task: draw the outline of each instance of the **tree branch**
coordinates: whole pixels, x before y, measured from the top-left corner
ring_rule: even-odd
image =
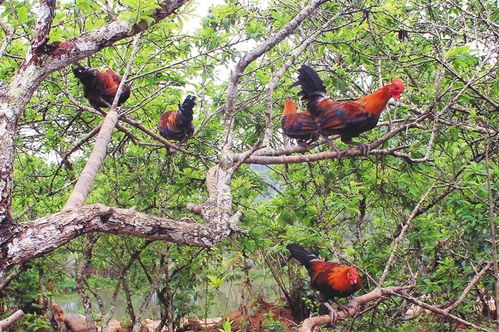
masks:
[[[305,155],[285,156],[279,156],[282,154],[288,154],[294,152],[304,152],[310,150],[310,148],[299,146],[292,146],[275,149],[262,149],[261,151],[257,151],[250,157],[246,159],[245,163],[264,164],[283,164],[307,162],[332,159],[336,159],[340,157],[336,151],[328,151]],[[396,150],[397,151],[405,147],[398,147],[381,150],[373,150],[375,149],[399,133],[410,128],[417,127],[419,122],[420,122],[427,118],[432,113],[424,113],[424,114],[412,122],[401,126],[389,132],[384,136],[369,144],[369,154],[376,155],[386,155],[388,154],[395,155]],[[363,156],[362,151],[354,148],[343,151],[342,156],[348,157]],[[234,156],[235,161],[242,158],[243,154],[238,154]],[[264,156],[260,154],[264,153],[269,154]],[[316,146],[312,145],[311,148]]]
[[[491,267],[493,262],[489,262],[481,271],[477,273],[474,277],[469,283],[460,296],[455,302],[447,307],[447,308],[443,309],[444,311],[449,312],[453,310],[461,304],[464,300],[467,295],[480,279],[490,268]]]
[[[31,52],[33,56],[37,56],[45,51],[45,47],[49,39],[49,35],[53,19],[55,14],[56,0],[40,0],[40,7],[38,19],[36,23],[33,39],[32,38]]]
[[[496,233],[495,210],[495,202],[493,197],[492,186],[492,175],[490,167],[489,152],[489,139],[488,135],[485,140],[485,157],[486,175],[486,179],[488,199],[488,208],[490,228],[491,229],[492,251],[493,264],[495,281],[495,297],[494,297],[496,309],[496,322],[499,323],[499,269],[497,259],[497,240]]]
[[[336,315],[337,319],[345,319],[349,317],[352,317],[360,310],[361,306],[367,303],[381,298],[385,296],[390,296],[397,295],[396,292],[404,290],[415,286],[411,285],[409,286],[402,286],[381,288],[377,288],[366,294],[354,298],[350,300],[347,306],[348,310],[336,311]],[[314,327],[319,325],[323,325],[331,322],[331,315],[325,315],[321,316],[317,316],[308,318],[303,321],[298,330],[298,332],[312,332]]]
[[[432,305],[426,303],[408,294],[406,291],[402,290],[403,291],[396,291],[396,295],[397,295],[421,307],[429,310],[436,313],[449,318],[455,321],[466,325],[474,328],[480,331],[488,331],[487,329],[479,326],[473,323],[467,321],[461,318],[451,314],[444,310],[436,307]]]
[[[7,318],[3,320],[0,321],[0,331],[7,328],[13,324],[21,317],[25,314],[24,313],[22,310],[17,310],[16,312]]]
[[[81,235],[96,232],[131,235],[152,240],[158,240],[200,247],[209,247],[225,239],[231,232],[226,225],[229,221],[219,219],[222,212],[214,211],[214,219],[205,224],[199,224],[194,219],[184,218],[177,220],[158,217],[137,212],[133,209],[122,209],[109,207],[101,204],[95,204],[69,209],[19,225],[14,235],[1,246],[6,250],[0,251],[0,283],[6,275],[7,271],[14,266],[48,253]]]
[[[82,205],[85,201],[95,180],[98,171],[106,155],[106,151],[112,135],[113,130],[118,121],[118,112],[115,111],[127,77],[138,49],[138,43],[140,39],[140,33],[134,39],[131,55],[112,104],[103,122],[95,143],[94,147],[86,164],[80,175],[76,184],[72,192],[65,205],[64,209],[75,207]]]
[[[404,239],[405,233],[410,226],[412,221],[417,215],[417,213],[420,207],[434,188],[437,183],[433,183],[426,191],[422,196],[407,219],[404,223],[401,231],[399,235],[395,240],[388,260],[386,264],[383,272],[378,283],[378,287],[381,287],[388,275],[388,273],[400,244]]]

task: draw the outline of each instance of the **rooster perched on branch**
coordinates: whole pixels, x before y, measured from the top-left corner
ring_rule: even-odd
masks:
[[[319,134],[318,128],[314,118],[310,112],[297,112],[294,102],[290,98],[286,99],[281,126],[285,134],[289,137],[297,139],[299,145],[306,145],[314,141],[318,138]]]
[[[300,85],[302,98],[307,101],[307,106],[308,110],[316,119],[321,133],[332,148],[339,153],[338,149],[327,137],[334,134],[339,135],[344,143],[359,146],[364,155],[368,153],[368,145],[361,143],[352,141],[352,138],[358,136],[362,133],[375,127],[390,98],[399,99],[405,89],[404,85],[400,79],[395,79],[389,84],[368,95],[353,101],[334,101],[326,97],[326,89],[322,81],[316,72],[311,68],[303,64],[299,70],[298,81],[293,84],[293,86]]]
[[[335,298],[343,298],[351,295],[358,290],[362,288],[362,282],[357,270],[353,266],[341,265],[337,263],[324,261],[317,256],[308,252],[298,244],[289,244],[287,247],[293,257],[306,267],[311,278],[310,285],[313,289],[317,290],[326,301]],[[325,304],[331,312],[333,322],[335,320],[334,311],[328,303]]]
[[[121,79],[122,78],[109,68],[104,72],[99,72],[98,70],[86,67],[79,66],[73,69],[74,75],[82,82],[84,89],[84,95],[89,101],[94,108],[109,107],[111,106],[116,95]],[[119,106],[125,102],[130,96],[130,86],[126,83],[119,98],[118,105]]]
[[[160,135],[166,138],[180,141],[184,141],[193,135],[194,129],[192,122],[193,118],[193,108],[195,105],[195,96],[188,95],[183,102],[181,106],[179,103],[179,110],[168,111],[163,114],[160,119],[158,128]]]

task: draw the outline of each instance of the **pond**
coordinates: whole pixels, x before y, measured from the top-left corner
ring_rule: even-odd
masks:
[[[224,316],[234,309],[238,308],[242,301],[241,296],[244,288],[242,284],[237,284],[227,283],[221,286],[219,290],[211,290],[213,296],[208,307],[207,317],[219,317]],[[282,296],[282,294],[272,278],[257,283],[253,283],[251,292],[245,289],[246,303],[253,303],[259,295],[268,301],[272,301]],[[64,310],[65,316],[77,313],[83,313],[84,311],[80,296],[76,293],[54,296],[53,301],[59,305]],[[113,318],[122,321],[128,321],[129,317],[126,311],[126,298],[121,292],[117,300]],[[156,320],[160,319],[160,308],[157,295],[154,294],[150,304],[143,317]],[[193,311],[193,315],[204,318],[205,314],[205,310],[206,298],[204,290],[199,290],[200,299],[198,301],[199,312]],[[111,290],[100,289],[96,291],[102,299],[106,312],[111,304],[112,294]],[[144,295],[137,295],[132,297],[134,309],[137,311],[144,299]],[[92,297],[92,308],[98,311],[96,299]]]

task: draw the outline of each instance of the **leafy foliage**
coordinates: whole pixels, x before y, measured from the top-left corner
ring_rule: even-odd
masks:
[[[143,248],[145,239],[101,235],[94,246],[90,264],[100,275],[87,278],[90,289],[114,288],[121,270],[132,294],[146,295],[154,279],[159,277],[162,315],[178,326],[180,319],[194,312],[200,317],[208,315],[207,304],[220,306],[217,314],[224,315],[228,310],[213,299],[227,283],[243,284],[244,306],[260,292],[250,281],[250,276],[270,283],[282,293],[296,292],[311,313],[319,314],[318,302],[306,285],[307,278],[294,263],[287,262],[285,244],[295,241],[332,260],[355,265],[361,269],[366,292],[374,288],[382,273],[401,227],[432,183],[435,187],[417,215],[399,249],[385,285],[406,284],[415,277],[415,295],[441,308],[453,303],[476,273],[492,258],[487,173],[491,172],[493,201],[497,201],[497,155],[492,155],[487,168],[484,151],[497,145],[499,85],[491,25],[498,20],[493,1],[468,1],[466,6],[444,1],[355,1],[350,5],[329,1],[289,37],[248,67],[242,78],[236,101],[235,135],[237,151],[245,151],[262,138],[266,123],[268,83],[302,43],[330,18],[339,15],[296,60],[273,92],[272,134],[270,148],[290,144],[280,131],[280,113],[285,97],[297,99],[298,88],[290,88],[299,64],[306,63],[318,69],[332,98],[357,98],[398,76],[406,82],[408,93],[382,115],[387,124],[362,135],[361,140],[368,143],[383,136],[399,122],[433,110],[433,119],[391,138],[383,148],[406,147],[403,152],[426,160],[417,163],[394,155],[271,166],[242,165],[232,180],[234,208],[243,211],[242,226],[250,235],[234,237],[210,251],[155,242]],[[116,132],[87,203],[100,203],[172,218],[195,217],[184,208],[188,202],[199,203],[207,198],[205,179],[207,170],[217,161],[224,139],[221,121],[229,72],[239,58],[255,45],[285,26],[304,5],[304,1],[269,1],[267,7],[256,1],[224,1],[205,14],[197,31],[186,33],[185,26],[194,25],[193,5],[146,31],[131,72],[132,95],[123,109],[127,115],[154,131],[161,112],[174,109],[188,93],[196,95],[199,101],[194,111],[195,137],[182,146],[196,155],[168,154],[165,148],[134,127],[126,126],[126,132]],[[84,142],[78,150],[69,152],[83,137],[100,123],[101,116],[81,108],[88,105],[76,78],[68,68],[50,75],[34,95],[19,126],[15,172],[14,214],[19,220],[28,221],[61,210],[92,149],[93,138]],[[157,1],[110,1],[111,8],[104,9],[94,1],[78,0],[58,6],[50,41],[66,40],[104,24],[112,13],[121,20],[152,22],[151,14],[158,8]],[[73,274],[82,257],[83,239],[78,239],[26,268],[4,294],[9,304],[27,309],[42,294],[37,267],[42,266],[55,285],[54,292],[74,291]],[[357,330],[450,329],[453,323],[425,314],[404,321],[411,304],[398,298],[379,302],[375,310],[347,323]],[[8,81],[29,46],[26,32],[33,29],[36,15],[27,1],[9,1],[0,17],[16,33],[0,63],[0,80]],[[485,274],[455,313],[482,326],[492,326],[491,317],[483,315],[484,299],[493,295],[494,273]],[[86,65],[123,71],[131,51],[129,39],[103,50],[86,61]],[[42,328],[38,315],[26,316],[25,328]],[[282,331],[281,325],[269,317],[264,324],[269,331]],[[219,331],[232,331],[229,319]],[[326,151],[330,148],[323,144],[313,152]],[[160,277],[163,264],[169,267]]]

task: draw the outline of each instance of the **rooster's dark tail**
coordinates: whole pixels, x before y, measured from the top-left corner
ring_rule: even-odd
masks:
[[[316,106],[319,101],[325,98],[326,88],[323,83],[321,79],[315,71],[315,70],[310,67],[306,65],[302,65],[299,70],[298,81],[293,84],[293,86],[299,85],[302,89],[299,94],[302,96],[302,99],[308,101],[308,109],[312,114],[317,115],[318,111],[319,111]]]
[[[316,260],[320,260],[319,257],[313,254],[307,252],[304,248],[297,244],[290,244],[285,247],[291,252],[292,257],[296,259],[303,265],[307,268],[309,268],[311,262]]]

